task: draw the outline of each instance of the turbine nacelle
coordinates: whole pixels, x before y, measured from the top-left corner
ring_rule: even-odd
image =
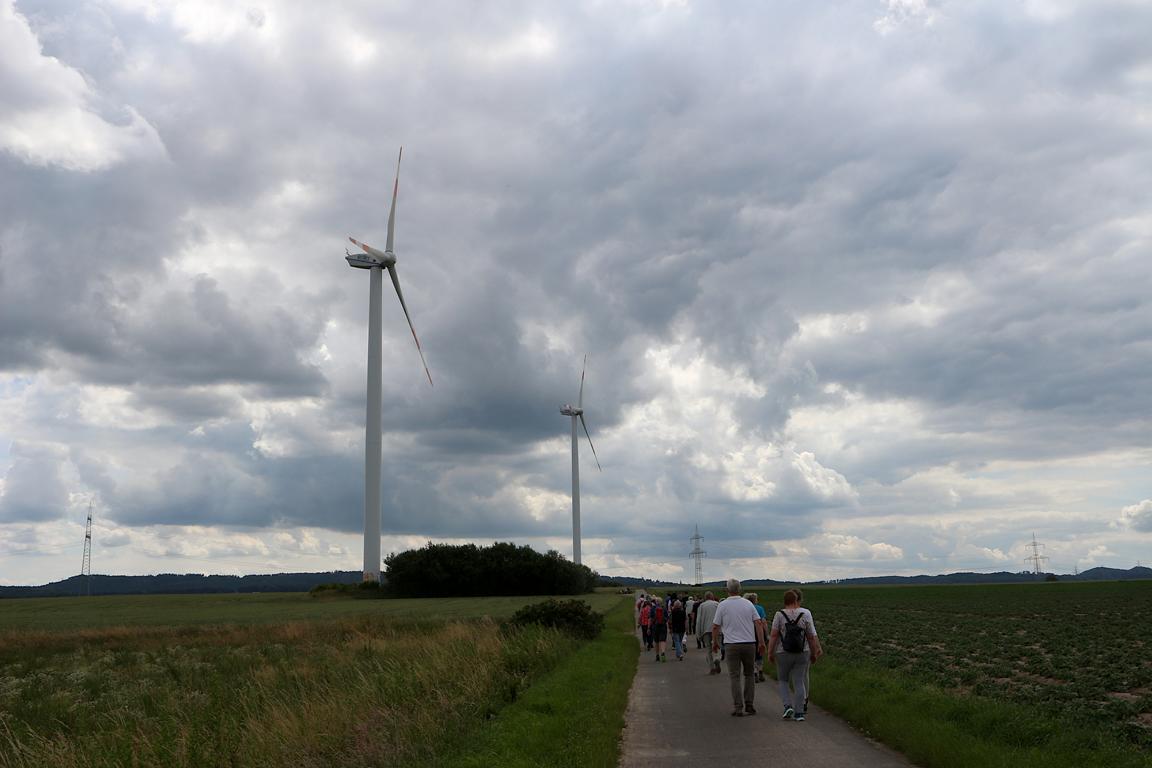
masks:
[[[562,407],[560,409],[561,414],[567,416],[580,416],[583,414],[583,410],[580,408],[576,408],[566,404]]]
[[[365,255],[349,253],[346,248],[346,259],[351,267],[366,269],[376,267],[388,268],[395,265],[397,261],[395,254],[390,250],[383,251],[349,237],[350,241],[363,249]]]

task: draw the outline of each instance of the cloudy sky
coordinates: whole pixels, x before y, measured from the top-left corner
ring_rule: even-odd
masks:
[[[700,526],[707,577],[809,578],[1022,569],[1034,531],[1056,571],[1152,562],[1152,46],[1152,5],[1111,0],[843,0],[829,3],[660,1],[355,3],[0,0],[0,584],[44,583],[80,572],[85,511],[95,510],[95,573],[318,571],[361,568],[367,276],[344,262],[348,234],[382,246],[397,152],[404,145],[397,231],[398,268],[436,386],[429,386],[394,295],[384,301],[384,552],[435,542],[510,540],[571,553],[569,423],[557,409],[576,398],[583,355],[588,354],[585,406],[603,471],[582,451],[584,561],[603,573],[692,579],[689,536]]]

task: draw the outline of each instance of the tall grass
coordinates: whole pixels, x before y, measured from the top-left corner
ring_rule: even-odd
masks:
[[[606,615],[606,628],[599,638],[580,647],[526,691],[517,701],[499,712],[492,720],[477,731],[466,747],[449,756],[444,764],[450,768],[536,768],[541,765],[556,768],[613,768],[618,764],[620,739],[629,692],[635,675],[639,654],[635,637],[632,601],[626,599]]]
[[[147,766],[184,767],[235,766],[432,765],[521,692],[572,648],[572,641],[553,630],[530,626],[505,632],[490,618],[450,622],[395,622],[376,617],[359,617],[324,623],[294,622],[277,625],[89,630],[78,635],[29,634],[0,648],[0,768],[50,768],[70,766]]]

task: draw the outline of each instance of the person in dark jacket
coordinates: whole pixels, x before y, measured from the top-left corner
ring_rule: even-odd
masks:
[[[687,626],[687,615],[682,602],[677,600],[673,603],[669,618],[669,626],[672,637],[674,650],[677,660],[683,661],[685,651],[684,642],[684,637]]]

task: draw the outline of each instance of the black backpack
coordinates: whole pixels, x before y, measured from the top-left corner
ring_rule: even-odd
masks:
[[[803,652],[805,643],[805,633],[803,628],[799,625],[799,621],[804,615],[799,613],[795,619],[789,619],[787,615],[782,611],[778,611],[785,618],[785,625],[781,637],[781,646],[783,651],[793,653],[798,653]]]

